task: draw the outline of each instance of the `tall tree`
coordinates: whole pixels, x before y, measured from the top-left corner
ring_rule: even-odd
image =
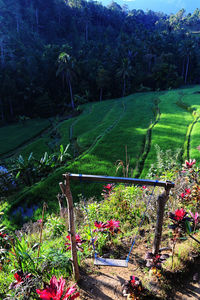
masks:
[[[57,77],[60,73],[62,76],[63,83],[66,82],[69,88],[70,93],[71,105],[72,109],[74,110],[75,107],[74,102],[72,86],[72,76],[73,78],[75,74],[74,67],[75,63],[75,59],[71,57],[68,53],[64,52],[63,52],[59,55],[58,60],[58,68],[56,73]]]

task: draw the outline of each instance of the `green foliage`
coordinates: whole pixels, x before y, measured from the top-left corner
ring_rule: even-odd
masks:
[[[11,239],[11,243],[12,247],[10,252],[9,250],[9,257],[12,263],[16,268],[21,270],[24,272],[29,272],[34,274],[37,273],[37,263],[35,257],[33,256],[35,245],[31,248],[29,248],[26,237],[25,236],[21,236],[19,239],[17,236],[15,236],[13,242]]]
[[[66,252],[63,252],[66,250],[61,250],[53,248],[48,248],[46,252],[42,254],[41,258],[42,260],[41,269],[45,274],[45,278],[49,279],[54,275],[57,277],[63,276],[65,278],[70,276],[72,272],[72,264],[70,258],[70,253]]]
[[[158,177],[156,178],[161,178],[164,180],[174,180],[175,174],[176,176],[175,172],[177,172],[181,165],[180,163],[181,149],[177,149],[173,152],[169,149],[165,151],[161,150],[159,146],[155,144],[156,154],[156,161],[153,165],[152,163],[150,170],[149,168],[148,178],[153,178]]]
[[[46,223],[45,224],[46,231],[50,238],[55,238],[55,237],[63,235],[66,229],[66,225],[64,223],[65,221],[61,219],[57,216],[52,216],[48,218]]]
[[[32,119],[34,120],[29,120],[25,121],[25,124],[18,123],[14,125],[10,125],[2,127],[0,127],[1,147],[1,151],[0,155],[4,154],[10,151],[14,150],[18,147],[31,139],[36,136],[37,136],[45,129],[49,126],[49,124],[48,120],[42,119]]]

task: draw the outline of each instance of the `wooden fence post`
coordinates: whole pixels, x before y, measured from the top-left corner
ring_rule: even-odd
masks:
[[[75,275],[75,280],[78,282],[80,278],[80,277],[77,254],[76,243],[75,226],[74,217],[73,204],[73,200],[70,188],[69,174],[65,174],[65,180],[64,185],[61,181],[61,183],[59,183],[61,190],[63,194],[66,198],[68,209],[69,228],[69,232],[71,241],[71,255],[72,259],[73,271]]]
[[[165,205],[168,199],[171,187],[167,186],[167,184],[166,183],[165,191],[164,193],[158,196],[158,201],[157,199],[158,204],[157,211],[157,218],[155,231],[155,235],[153,244],[153,248],[152,252],[154,255],[158,254],[160,247],[161,240],[162,236],[162,230],[164,214]]]

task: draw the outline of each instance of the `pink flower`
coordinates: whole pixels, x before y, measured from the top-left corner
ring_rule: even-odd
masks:
[[[42,219],[40,219],[36,221],[39,223],[42,223]]]
[[[147,186],[144,185],[143,187],[142,185],[142,189],[147,189]]]
[[[72,295],[76,290],[75,285],[67,289],[66,293],[67,294],[63,295],[65,286],[65,281],[61,275],[61,277],[58,281],[56,277],[57,276],[52,276],[51,281],[50,279],[50,284],[46,286],[43,290],[37,289],[36,291],[40,298],[44,300],[61,300],[61,297],[64,296],[63,299],[63,300],[70,299],[74,299],[78,297],[79,295],[79,293],[74,293],[76,294]]]
[[[195,216],[190,210],[189,212],[194,221],[195,225],[199,222],[198,221],[199,216],[198,212],[195,212]]]
[[[186,211],[182,208],[181,209],[177,209],[175,212],[175,218],[177,221],[181,221],[184,217],[186,215]]]
[[[183,164],[183,167],[187,169],[191,169],[196,162],[196,160],[194,159],[192,160],[191,158],[189,161],[185,160],[185,164]]]

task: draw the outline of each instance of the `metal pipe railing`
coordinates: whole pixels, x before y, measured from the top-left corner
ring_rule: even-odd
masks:
[[[118,177],[107,176],[95,175],[75,174],[68,174],[71,180],[88,181],[102,182],[121,183],[126,183],[138,185],[144,185],[157,186],[166,188],[172,188],[176,185],[173,182],[169,181],[160,181],[156,180],[138,179],[134,178]],[[67,174],[63,174],[64,178]]]

